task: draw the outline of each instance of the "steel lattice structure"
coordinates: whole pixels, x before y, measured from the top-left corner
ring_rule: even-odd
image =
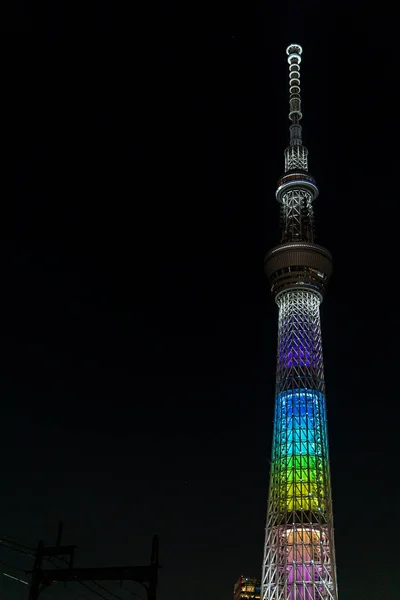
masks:
[[[332,268],[331,254],[314,242],[313,202],[319,194],[315,179],[308,173],[308,152],[302,143],[300,81],[301,46],[294,44],[287,48],[289,67],[290,101],[290,144],[285,151],[285,173],[279,181],[276,196],[281,208],[282,242],[266,255],[265,268],[279,312],[275,413],[270,481],[262,578],[261,600],[338,600],[336,574],[326,412],[324,373],[320,318],[320,306]]]

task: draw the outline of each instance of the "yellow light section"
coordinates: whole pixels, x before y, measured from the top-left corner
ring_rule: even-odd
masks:
[[[318,509],[319,505],[317,494],[317,489],[316,485],[311,485],[307,483],[288,483],[286,486],[286,502],[287,510],[291,511],[296,510],[310,510],[315,511]]]
[[[279,468],[280,494],[281,503],[285,505],[285,509],[289,511],[299,510],[316,511],[319,509],[324,509],[324,502],[321,496],[321,491],[323,483],[322,466],[322,461],[319,457],[307,455],[286,457],[280,460]]]

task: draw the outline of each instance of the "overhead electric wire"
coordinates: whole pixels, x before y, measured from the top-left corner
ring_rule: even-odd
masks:
[[[118,600],[122,600],[120,596],[118,596],[109,590],[104,586],[98,582],[94,580],[92,580],[92,584],[93,583],[99,587]],[[77,580],[72,580],[73,583],[78,583],[82,585],[92,592],[98,595],[103,598],[105,598],[103,595],[89,587],[87,584],[80,580],[76,579]],[[55,567],[59,568],[57,564],[50,558],[46,558],[46,560],[50,562]],[[64,562],[68,564],[68,561],[62,557],[57,557],[59,560]],[[105,599],[108,600],[108,598]]]
[[[95,580],[93,580],[93,583],[105,591],[112,596],[118,600],[122,600],[121,597],[115,594],[109,590],[104,586]]]
[[[19,544],[14,543],[15,542],[10,542],[4,538],[3,538],[1,539],[0,540],[0,546],[21,554],[24,554],[30,556],[31,558],[35,558],[35,555],[31,553],[28,549],[21,549],[21,548],[25,548]],[[11,543],[15,545],[20,546],[22,547],[20,548],[15,548],[8,544],[10,544]]]
[[[14,540],[12,536],[0,536],[0,546],[5,548],[33,558],[35,558],[35,549]],[[118,581],[113,580],[109,582],[117,585],[130,594],[139,600],[143,600],[142,597]],[[93,583],[117,600],[122,600],[122,598],[108,589],[97,581],[93,580]],[[76,583],[79,583],[95,594],[103,598],[102,594],[91,588],[83,582],[79,580],[75,580]],[[16,569],[22,572],[27,573],[26,569],[22,569],[18,567],[15,567],[0,560],[0,563],[12,569]],[[54,562],[54,558],[47,557],[42,557],[47,561],[57,568],[61,568],[58,564]],[[69,565],[68,560],[61,556],[55,558]],[[71,590],[64,588],[67,593],[71,594]],[[12,548],[13,545],[19,548]],[[21,583],[25,583],[21,579]],[[5,572],[4,575],[8,576]]]
[[[6,577],[16,581],[25,585],[29,585],[29,582],[23,580],[13,576],[7,573],[3,572],[2,575]]]
[[[91,588],[85,583],[81,581],[77,580],[75,580],[86,588],[93,593],[97,595],[105,600],[109,600],[108,598],[104,596],[99,592],[96,591]]]
[[[0,541],[0,546],[9,550],[28,556],[33,559],[35,558],[34,549],[27,546],[16,541],[9,536],[1,536]],[[0,563],[6,566],[10,569],[15,569],[22,572],[26,575],[26,574],[30,572],[25,569],[11,565],[5,562],[0,560]],[[24,585],[29,585],[29,582],[23,580],[15,577],[7,573],[3,573],[3,575]],[[12,546],[17,546],[16,548]]]
[[[6,540],[7,543],[10,543],[23,548],[26,550],[34,551],[34,549],[19,542],[15,541],[15,538],[12,538],[12,536],[4,535],[2,536],[1,536],[0,540]]]
[[[131,596],[135,596],[139,600],[143,600],[141,596],[131,590],[127,587],[122,585],[119,581],[113,580],[110,582],[119,586],[123,589],[131,594]],[[122,598],[113,592],[108,589],[97,581],[92,579],[92,582],[112,596],[118,600],[122,600]],[[55,559],[46,558],[53,566],[57,567],[59,566],[52,561]],[[65,558],[61,557],[56,557],[60,560],[68,564],[68,562]],[[77,580],[78,584],[83,582]],[[94,589],[92,591],[96,593]]]
[[[19,567],[17,567],[1,560],[0,559],[0,564],[2,564],[8,568],[10,569],[14,569],[23,572],[25,574],[26,574],[26,570]]]
[[[111,582],[113,583],[116,585],[117,585],[128,592],[133,596],[135,596],[139,600],[143,600],[143,598],[139,595],[126,586],[122,585],[122,583],[118,581],[114,580]]]

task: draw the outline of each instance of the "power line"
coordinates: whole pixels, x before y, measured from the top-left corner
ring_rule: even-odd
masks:
[[[13,536],[4,535],[0,537],[2,540],[6,540],[7,543],[11,543],[15,545],[19,546],[27,550],[34,551],[34,549],[18,542],[17,543],[16,538],[11,537]]]
[[[118,600],[122,600],[121,597],[115,594],[109,590],[104,586],[98,582],[94,580],[93,583],[105,591],[112,596]]]
[[[107,598],[95,590],[91,588],[85,583],[79,580],[75,580],[75,582],[81,584],[93,593],[105,599],[105,600],[109,600]],[[99,583],[95,581],[92,582],[97,585],[101,588],[106,591],[111,595],[118,599],[119,600],[123,600],[118,596],[117,596],[108,590],[103,586]],[[51,563],[54,567],[59,568],[59,567],[54,561],[54,559],[49,558],[45,558],[45,560]],[[62,557],[57,557],[58,559],[59,560],[64,562],[68,564],[68,561]],[[71,593],[69,589],[65,588],[68,593]]]
[[[125,590],[131,594],[131,596],[135,596],[139,600],[143,600],[142,597],[122,584],[122,582],[114,581],[110,581]],[[108,589],[97,581],[93,580],[93,583],[99,587],[118,600],[122,600],[122,598]],[[54,561],[54,559],[48,558],[44,559],[49,562],[54,566],[58,568],[58,565]],[[57,560],[63,561],[64,563],[69,564],[65,558],[61,557],[57,557]],[[78,583],[82,583],[81,581],[77,581]],[[92,591],[96,593],[95,590],[90,590]]]
[[[76,581],[85,587],[86,588],[93,593],[97,595],[105,600],[108,600],[108,598],[104,596],[99,592],[96,591],[91,588],[85,583],[81,581]]]
[[[2,564],[8,568],[10,569],[14,569],[23,572],[25,574],[26,574],[26,570],[15,566],[1,560],[0,559],[0,564]]]
[[[29,585],[29,583],[23,580],[13,576],[7,573],[3,572],[2,574],[6,577],[16,581],[25,585]]]
[[[106,591],[110,595],[118,600],[122,600],[122,598],[101,584],[97,581],[93,580],[92,582],[104,591]],[[137,596],[138,600],[142,600],[142,598],[121,583],[114,581],[110,582],[118,585],[125,590],[129,592],[133,596]],[[45,558],[46,561],[50,562],[53,566],[58,568],[58,565],[54,561],[54,559],[50,558]],[[57,559],[65,563],[69,564],[65,558],[61,557],[57,557]],[[86,587],[88,587],[87,585],[82,583],[82,581],[77,580],[77,583],[80,583]],[[101,595],[94,590],[90,589],[94,593],[96,593],[102,597]]]
[[[76,598],[76,594],[69,589],[65,584],[64,586],[64,590],[69,596],[73,595],[74,598]],[[91,600],[86,596],[82,596],[84,595],[79,594],[79,600]]]
[[[127,587],[122,584],[122,582],[114,581],[111,582],[117,585],[128,592],[133,596],[135,596],[139,600],[143,600],[142,597]]]
[[[157,578],[153,571],[158,569],[158,537],[154,535],[153,540],[151,564],[145,567],[123,567],[96,569],[72,569],[72,563],[66,560],[64,553],[73,556],[75,546],[61,546],[60,540],[63,525],[60,521],[56,546],[45,548],[42,541],[36,550],[26,545],[21,543],[11,536],[0,536],[0,546],[31,558],[35,560],[39,557],[50,563],[55,569],[46,570],[48,574],[53,573],[52,583],[64,581],[73,581],[80,584],[92,593],[104,600],[109,600],[109,595],[117,600],[123,600],[120,596],[98,582],[93,578],[105,579],[125,590],[133,597],[142,600],[140,596],[130,589],[122,585],[122,580],[131,579],[138,582],[148,581],[149,587],[145,586],[149,597],[155,600],[155,593],[157,582]],[[37,598],[39,593],[40,579],[43,575],[37,567],[35,561],[34,572],[11,565],[0,560],[0,563],[11,569],[17,569],[25,574],[29,572],[39,573],[39,582],[35,581],[33,597]],[[82,580],[88,580],[102,590],[107,593],[107,597],[87,584]],[[5,573],[8,577],[29,586],[28,582]],[[62,568],[54,560],[61,561],[67,564],[69,568]],[[48,552],[47,557],[45,553],[40,557],[39,548]],[[106,571],[112,577],[103,577]],[[72,591],[64,587],[65,590],[69,595]],[[85,595],[80,597],[89,600]],[[33,578],[31,585],[33,587]]]
[[[34,554],[33,554],[26,549],[21,549],[21,548],[25,548],[19,544],[13,543],[15,542],[10,542],[4,538],[0,540],[0,545],[3,547],[18,553],[27,555],[31,557],[32,558],[34,558]],[[10,544],[10,543],[22,547],[20,548],[15,548],[8,544]]]
[[[14,539],[10,539],[10,536],[1,536],[0,543],[0,547],[19,553],[34,559],[35,555],[31,553],[35,550],[25,545],[18,542]],[[8,573],[3,572],[2,575],[8,578],[21,584],[29,586],[30,585],[28,581],[23,580]],[[4,561],[0,560],[0,563],[6,566],[10,569],[14,569],[22,572],[26,575],[29,571],[9,564]],[[16,548],[12,546],[18,546]]]
[[[135,597],[139,600],[144,600],[141,596],[126,586],[125,586],[119,581],[114,580],[110,582],[120,587],[124,590],[128,592],[132,597]],[[116,594],[106,588],[101,584],[93,579],[93,583],[95,584],[105,591],[110,595],[119,600],[122,600],[122,598]],[[54,567],[59,568],[59,565],[54,561],[56,560],[48,557],[44,559],[51,563]],[[65,563],[69,565],[68,561],[62,557],[58,557],[55,559]],[[82,583],[81,581],[77,581],[77,583]],[[95,590],[90,590],[95,593]]]
[[[15,541],[15,539],[10,536],[1,536],[0,541],[0,545],[5,548],[33,558],[35,558],[34,549],[19,542]],[[110,581],[115,585],[117,585],[131,595],[139,600],[144,600],[141,596],[129,588],[118,581]],[[122,600],[120,596],[109,590],[97,581],[92,582],[110,595],[118,600]],[[51,558],[48,557],[44,559],[57,568],[60,566]],[[3,572],[3,575],[10,577],[11,579],[15,579],[21,583],[28,585],[30,583],[18,579]],[[9,568],[14,568],[23,572],[26,573],[26,570],[11,566],[4,562],[0,561],[1,564],[3,564]],[[56,559],[69,565],[68,561],[63,557],[61,556]],[[65,591],[69,594],[73,593],[69,589],[65,587]],[[100,594],[95,591],[97,590],[90,590],[98,595]],[[14,549],[10,544],[19,547]],[[85,596],[81,596],[87,600],[90,600]],[[78,584],[83,582],[77,581]]]

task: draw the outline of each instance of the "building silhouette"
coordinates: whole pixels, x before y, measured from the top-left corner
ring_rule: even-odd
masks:
[[[234,586],[233,596],[233,600],[260,600],[260,581],[259,579],[244,577],[242,574],[237,581]]]

